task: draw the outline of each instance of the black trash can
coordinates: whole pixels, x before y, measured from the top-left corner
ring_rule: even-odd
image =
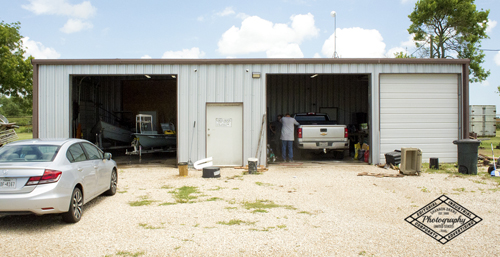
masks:
[[[452,142],[458,146],[458,171],[463,174],[468,174],[477,175],[478,148],[480,144],[480,140],[472,139],[463,139],[459,140],[455,140]]]

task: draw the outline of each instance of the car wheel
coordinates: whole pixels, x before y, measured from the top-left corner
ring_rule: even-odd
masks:
[[[71,198],[68,212],[64,213],[63,213],[62,217],[65,222],[70,223],[74,223],[79,222],[83,213],[83,195],[81,190],[77,187],[73,190],[73,192]]]
[[[105,193],[105,195],[110,196],[115,195],[117,190],[117,184],[118,178],[116,169],[113,169],[111,176],[110,184],[110,188]]]

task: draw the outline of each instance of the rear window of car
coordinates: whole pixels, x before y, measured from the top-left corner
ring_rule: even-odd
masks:
[[[52,162],[59,150],[60,146],[50,145],[6,145],[0,148],[0,162]]]
[[[308,121],[310,122],[315,121],[319,122],[324,121],[328,121],[328,119],[326,115],[298,115],[294,117],[299,123],[302,121]]]

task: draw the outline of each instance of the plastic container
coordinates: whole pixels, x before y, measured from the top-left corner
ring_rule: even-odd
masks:
[[[358,160],[364,161],[362,160],[364,160],[365,150],[361,149],[359,149],[358,152]]]
[[[390,152],[385,154],[386,164],[389,165],[391,164],[395,166],[399,165],[401,162],[401,152],[395,151],[394,152]]]
[[[248,158],[248,170],[249,174],[252,174],[257,173],[258,159],[256,158]]]
[[[188,176],[188,163],[186,162],[181,162],[179,163],[178,164],[179,172],[179,176],[183,176],[184,177]]]
[[[434,169],[438,170],[439,168],[439,159],[437,158],[430,158],[429,167],[430,169]]]
[[[203,168],[203,172],[202,177],[205,178],[219,178],[220,176],[220,169],[221,168],[212,166],[210,167],[205,167]]]
[[[458,149],[458,171],[463,174],[470,174],[477,175],[477,166],[478,148],[480,144],[480,141],[475,139],[463,139],[459,140],[454,140],[453,143],[457,145]]]

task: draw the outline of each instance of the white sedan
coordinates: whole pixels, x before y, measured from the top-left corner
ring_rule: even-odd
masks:
[[[69,223],[75,223],[80,220],[83,212],[83,205],[101,194],[112,195],[116,194],[118,180],[116,162],[112,160],[110,153],[104,153],[97,147],[88,141],[80,139],[35,139],[13,142],[0,148],[0,215],[9,215],[32,214],[41,215],[45,214],[62,213],[63,220]]]

